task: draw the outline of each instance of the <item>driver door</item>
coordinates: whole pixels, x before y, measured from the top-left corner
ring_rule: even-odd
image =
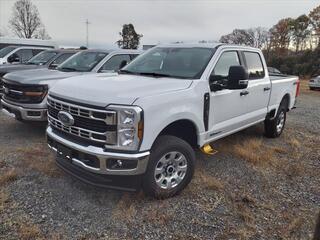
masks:
[[[238,51],[234,50],[228,50],[223,52],[222,52],[213,70],[210,75],[210,82],[215,81],[222,85],[222,90],[211,90],[210,95],[210,103],[209,118],[208,131],[207,139],[215,140],[231,132],[236,131],[240,127],[246,124],[245,115],[247,112],[247,99],[244,94],[239,94],[247,89],[235,90],[226,89],[228,78],[229,70],[230,66],[243,65],[241,61],[240,55]]]

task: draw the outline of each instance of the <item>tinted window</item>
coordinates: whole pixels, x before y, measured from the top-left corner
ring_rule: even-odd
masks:
[[[32,51],[34,56],[38,54],[43,51],[45,50],[42,49],[33,49]]]
[[[103,59],[107,56],[108,53],[100,52],[93,52],[90,51],[86,52],[81,52],[75,55],[66,61],[58,67],[58,70],[65,71],[72,71],[89,72]]]
[[[128,55],[116,55],[112,57],[102,66],[103,67],[99,70],[111,71],[115,71],[119,70],[120,64],[124,61],[126,61],[128,64],[130,61],[130,56]]]
[[[58,52],[48,51],[44,51],[42,52],[30,59],[27,63],[29,64],[33,64],[37,65],[44,64],[46,63],[54,57],[57,53]]]
[[[240,65],[240,62],[238,54],[236,51],[230,51],[222,53],[211,74],[216,80],[220,80],[225,79],[225,81],[228,77],[229,72],[229,68],[232,66],[236,66]]]
[[[55,66],[59,65],[65,61],[73,55],[75,54],[73,53],[66,53],[62,54],[55,59],[50,65],[50,66],[54,65]]]
[[[140,74],[160,74],[178,78],[184,78],[195,79],[200,77],[211,57],[215,49],[209,48],[202,48],[196,47],[192,48],[166,47],[155,47],[144,54],[140,56],[127,66],[122,69],[128,72]]]
[[[265,74],[262,62],[259,54],[254,52],[244,52],[244,54],[248,70],[249,75],[249,79],[255,79],[262,78],[266,75]]]
[[[18,47],[11,46],[7,46],[9,47],[2,48],[0,51],[0,58],[4,57],[12,51]]]
[[[130,55],[131,59],[131,60],[135,59],[138,55],[139,54],[132,54]]]
[[[20,62],[25,62],[32,58],[33,56],[33,54],[32,49],[20,49],[22,50],[18,50],[15,54],[17,54],[19,56],[20,60]]]

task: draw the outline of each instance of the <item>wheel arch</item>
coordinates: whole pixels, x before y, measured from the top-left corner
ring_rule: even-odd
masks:
[[[164,135],[170,135],[175,136],[182,139],[188,143],[193,147],[198,147],[199,143],[198,142],[199,130],[195,122],[189,119],[178,119],[168,124],[164,127],[162,129],[158,134],[156,138],[156,140],[159,136]]]

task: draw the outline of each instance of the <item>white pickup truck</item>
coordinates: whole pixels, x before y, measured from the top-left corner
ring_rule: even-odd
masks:
[[[61,81],[50,90],[48,100],[48,118],[47,139],[49,147],[57,152],[57,162],[64,170],[86,182],[100,186],[129,190],[143,189],[146,194],[158,198],[163,198],[175,195],[188,185],[194,173],[195,154],[193,148],[201,148],[208,152],[209,143],[258,123],[264,122],[266,137],[278,137],[284,129],[287,112],[293,108],[298,91],[299,81],[297,77],[291,76],[270,77],[262,52],[258,49],[241,46],[218,44],[175,44],[156,46],[138,57],[120,71],[119,75],[112,77],[80,76]]]

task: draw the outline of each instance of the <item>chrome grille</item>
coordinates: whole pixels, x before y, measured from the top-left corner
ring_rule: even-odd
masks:
[[[54,99],[52,97],[48,97],[48,119],[50,126],[66,133],[70,134],[89,140],[91,140],[98,143],[115,144],[117,140],[117,135],[116,116],[116,112],[104,110],[98,110],[84,107]],[[58,119],[57,115],[59,111],[64,111],[70,113],[74,117],[75,121],[72,126],[66,126]]]

